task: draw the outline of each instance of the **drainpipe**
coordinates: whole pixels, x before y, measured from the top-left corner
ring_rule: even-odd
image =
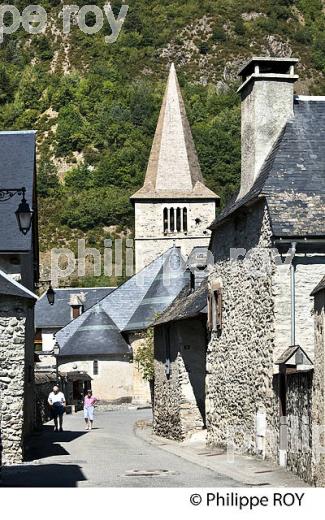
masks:
[[[296,311],[295,278],[295,266],[294,262],[296,253],[296,249],[297,243],[292,241],[291,248],[291,254],[292,254],[290,270],[291,272],[291,346],[295,346],[296,340]]]

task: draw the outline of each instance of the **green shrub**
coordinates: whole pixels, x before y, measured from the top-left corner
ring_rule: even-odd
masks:
[[[227,34],[225,30],[224,30],[222,26],[216,26],[213,31],[212,36],[212,41],[215,42],[225,42],[227,39]]]

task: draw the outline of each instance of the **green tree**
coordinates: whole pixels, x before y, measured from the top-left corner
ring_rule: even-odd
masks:
[[[57,173],[56,169],[52,162],[49,158],[41,158],[39,167],[38,171],[37,184],[37,191],[40,196],[45,198],[50,197],[59,193],[60,189],[60,184]]]
[[[134,357],[134,362],[138,364],[138,369],[142,376],[145,380],[151,382],[154,378],[154,328],[149,328],[146,332],[144,341],[143,345],[138,348]]]

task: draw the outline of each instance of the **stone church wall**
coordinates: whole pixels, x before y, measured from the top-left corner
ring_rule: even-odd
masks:
[[[238,448],[253,453],[256,447],[255,428],[257,410],[263,408],[266,414],[267,428],[265,443],[265,454],[275,460],[277,455],[278,415],[277,380],[273,376],[274,325],[272,287],[272,278],[274,271],[274,264],[267,250],[271,245],[271,231],[268,213],[262,201],[249,212],[241,215],[235,220],[230,221],[214,233],[212,248],[215,258],[215,266],[209,280],[222,279],[223,321],[221,333],[213,331],[207,354],[207,391],[206,406],[208,437],[208,442],[213,445],[224,445],[233,441]],[[246,260],[230,261],[230,248],[246,248]]]
[[[215,217],[215,202],[199,200],[196,202],[190,202],[184,201],[165,204],[163,202],[151,200],[150,202],[136,202],[135,207],[135,244],[136,270],[138,271],[147,265],[174,245],[174,240],[177,247],[181,247],[183,255],[187,257],[195,246],[208,246],[211,233],[207,228],[211,224]],[[171,206],[176,207],[188,207],[188,233],[168,233],[168,235],[164,235],[163,228],[163,210],[165,206]],[[198,224],[195,219],[199,219]]]
[[[155,395],[154,418],[154,430],[157,435],[177,440],[183,440],[195,432],[200,431],[205,427],[205,378],[206,372],[205,368],[206,360],[206,325],[204,321],[197,319],[192,319],[159,326],[155,330]],[[170,356],[170,373],[168,377],[165,371],[166,355]],[[167,347],[167,337],[170,342],[170,348]]]

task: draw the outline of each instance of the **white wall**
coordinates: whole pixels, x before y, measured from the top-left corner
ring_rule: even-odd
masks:
[[[105,358],[98,358],[98,375],[94,375],[93,368],[93,359],[85,360],[76,360],[59,363],[59,369],[61,372],[84,371],[92,378],[91,384],[94,395],[99,399],[110,401],[115,401],[128,398],[132,401],[133,391],[133,364],[127,360],[123,361],[119,360],[112,360]]]
[[[54,333],[55,334],[59,330],[61,329],[42,329],[42,351],[52,351],[54,347],[55,343]]]
[[[296,260],[296,272],[295,276],[296,282],[296,339],[295,343],[303,348],[312,359],[314,355],[314,334],[313,299],[310,295],[325,273],[325,256],[317,255],[297,255]],[[274,345],[274,361],[278,358],[282,352],[291,345],[291,286],[290,265],[276,266],[273,283],[275,327],[274,334],[275,334]],[[275,372],[277,372],[278,366],[274,365]]]

